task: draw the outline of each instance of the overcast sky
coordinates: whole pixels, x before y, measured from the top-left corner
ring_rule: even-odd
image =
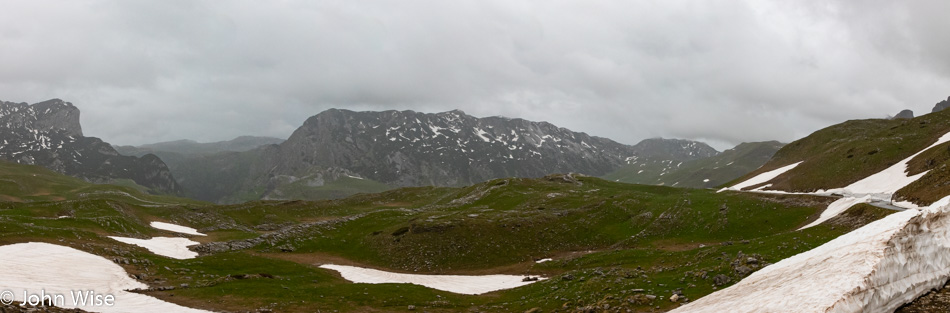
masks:
[[[410,109],[429,113],[458,109],[479,117],[498,115],[548,121],[567,128],[632,144],[649,137],[683,138],[707,141],[721,150],[744,141],[794,140],[821,128],[850,119],[881,118],[908,107],[920,116],[950,94],[950,1],[658,1],[442,1],[165,1],[0,1],[0,100],[32,103],[52,98],[68,100],[81,108],[84,133],[117,144],[139,144],[187,138],[202,141],[226,140],[243,134],[286,137],[308,117],[331,107],[358,110]]]

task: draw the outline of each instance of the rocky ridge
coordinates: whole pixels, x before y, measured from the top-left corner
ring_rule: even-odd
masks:
[[[432,114],[409,111],[359,112],[331,109],[310,118],[285,142],[270,149],[268,159],[273,161],[268,177],[284,175],[299,176],[314,170],[335,167],[346,169],[366,178],[395,186],[461,186],[503,177],[539,177],[553,173],[575,172],[597,176],[605,174],[637,158],[661,158],[679,161],[708,157],[719,153],[704,143],[682,140],[651,139],[634,146],[624,145],[611,140],[561,128],[549,123],[499,117],[476,118],[458,110]]]

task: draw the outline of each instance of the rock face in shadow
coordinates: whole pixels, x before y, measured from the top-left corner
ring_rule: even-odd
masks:
[[[98,183],[110,182],[119,179],[129,179],[158,193],[181,194],[181,189],[162,160],[153,155],[146,155],[140,158],[119,155],[110,145],[97,138],[84,136],[79,120],[80,110],[70,103],[57,99],[31,104],[0,101],[0,159],[23,164],[41,166],[60,173]]]

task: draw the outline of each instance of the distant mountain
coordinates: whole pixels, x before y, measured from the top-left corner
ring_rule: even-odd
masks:
[[[180,194],[181,190],[162,160],[153,155],[147,154],[140,158],[119,155],[110,145],[97,138],[83,136],[78,109],[70,103],[58,99],[54,99],[30,105],[26,103],[0,102],[0,158],[21,164],[38,165],[66,175],[78,177],[91,182],[104,183],[127,179],[158,193]]]
[[[186,155],[203,155],[224,152],[241,152],[251,150],[264,145],[275,144],[279,144],[285,140],[271,137],[241,136],[231,140],[205,143],[200,143],[193,140],[181,140],[155,143],[136,146],[115,146],[115,148],[120,154],[140,156],[149,153],[155,153],[161,156],[158,152],[168,152]]]
[[[701,154],[716,150],[680,146],[670,147],[662,144],[638,148],[558,127],[549,123],[499,117],[477,118],[458,111],[429,114],[409,111],[359,112],[332,109],[311,117],[284,143],[278,147],[273,173],[280,175],[296,175],[314,168],[341,167],[371,179],[396,186],[434,185],[439,186],[460,186],[502,177],[540,177],[551,173],[576,172],[591,175],[603,175],[624,164],[626,159],[641,153],[668,155],[675,159],[688,158],[690,153]]]
[[[214,169],[209,175],[222,175],[233,178],[219,188],[198,196],[204,200],[230,202],[259,198],[315,198],[340,197],[362,191],[376,191],[405,186],[461,186],[504,177],[539,177],[554,173],[574,172],[594,176],[606,175],[636,158],[683,161],[704,158],[719,153],[704,143],[683,140],[651,139],[632,146],[558,127],[550,123],[500,117],[476,118],[458,110],[433,114],[410,111],[359,112],[332,109],[310,118],[283,143],[245,152],[212,156],[190,163],[190,167]]]
[[[696,141],[677,139],[651,138],[653,139],[645,139],[632,147],[632,158],[625,159],[626,163],[630,163],[632,159],[646,159],[659,160],[686,161],[707,158],[719,154],[718,151],[704,143]]]
[[[191,140],[181,140],[134,146],[115,146],[116,150],[123,155],[138,156],[153,154],[161,158],[166,164],[178,182],[183,187],[186,196],[197,199],[211,201],[217,201],[237,193],[249,174],[250,169],[262,152],[253,150],[262,146],[278,144],[285,140],[269,137],[241,136],[231,140],[207,143],[201,143]],[[228,202],[259,200],[259,196],[236,197]],[[254,190],[259,189],[252,186],[247,188]]]
[[[775,141],[743,143],[733,148],[713,156],[685,161],[661,160],[643,158],[631,160],[629,164],[603,177],[608,180],[621,182],[694,188],[710,188],[718,186],[755,170],[767,162],[784,144]]]

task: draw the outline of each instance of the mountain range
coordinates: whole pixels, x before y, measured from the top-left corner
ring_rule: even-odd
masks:
[[[504,177],[539,177],[553,173],[574,172],[592,176],[606,175],[635,160],[681,162],[709,158],[720,153],[702,142],[667,139],[647,139],[633,146],[540,122],[500,117],[477,118],[458,110],[439,113],[424,113],[408,111],[356,112],[347,110],[331,109],[311,117],[284,142],[255,141],[262,146],[252,150],[224,149],[186,154],[181,153],[196,143],[182,141],[133,147],[116,147],[121,151],[135,156],[153,152],[167,161],[174,175],[190,196],[203,200],[228,203],[259,199],[309,199],[338,198],[361,192],[375,192],[407,186],[461,186]]]

